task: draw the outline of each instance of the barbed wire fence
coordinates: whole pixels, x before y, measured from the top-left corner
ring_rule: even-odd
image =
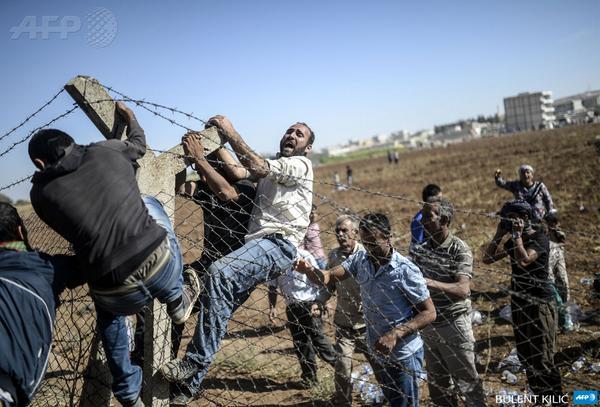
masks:
[[[205,381],[199,401],[200,405],[328,405],[334,392],[334,375],[331,367],[319,362],[319,384],[309,389],[303,389],[300,382],[300,371],[290,335],[282,318],[274,325],[270,323],[266,287],[261,285],[237,311],[229,323],[228,333]],[[82,402],[95,327],[94,307],[85,287],[64,292],[57,315],[53,350],[45,380],[39,390],[34,405],[76,405]],[[513,345],[510,321],[503,322],[500,312],[515,292],[510,289],[510,271],[506,262],[483,267],[476,255],[473,300],[473,307],[486,318],[486,322],[474,326],[478,370],[490,399],[502,391],[521,391],[527,386],[521,368],[513,368],[516,380],[498,369]],[[388,214],[392,222],[395,247],[401,254],[408,256],[408,227],[413,215],[424,204],[418,199],[352,185],[339,185],[325,181],[321,173],[314,181],[313,202],[317,204],[323,244],[326,250],[336,248],[335,218],[345,213],[358,220],[367,212],[380,210]],[[205,239],[207,234],[217,237],[230,232],[236,225],[212,218],[214,224],[206,225],[207,209],[220,210],[231,215],[248,216],[249,209],[223,203],[206,193],[205,198],[161,191],[162,200],[175,201],[175,227],[186,263],[191,264],[200,273],[206,273],[205,267],[193,262],[204,256],[214,260],[227,253],[214,251]],[[581,325],[569,346],[559,349],[559,364],[564,372],[565,392],[577,388],[592,388],[597,379],[597,360],[598,329],[593,324],[586,326],[581,314]],[[379,384],[368,367],[368,360],[364,355],[356,354],[352,358],[354,373],[355,401],[370,404],[380,403]],[[25,220],[29,230],[32,246],[52,254],[69,252],[69,245],[32,214]],[[499,219],[497,215],[485,210],[456,207],[457,216],[480,226],[473,234],[481,235],[473,241],[488,241]],[[131,98],[106,86],[122,100],[132,102],[188,132],[194,129],[162,113],[159,109],[205,124],[204,120],[175,108]],[[599,237],[596,227],[591,230],[566,230],[571,242],[578,239],[589,245],[598,245]],[[51,125],[77,109],[77,105],[29,132],[0,153],[0,157],[10,153],[16,145],[23,143],[40,129]],[[589,287],[572,280],[571,296],[581,303],[596,304]],[[574,264],[591,265],[577,260],[590,254],[586,248],[569,242],[566,251]],[[60,91],[38,110],[0,138],[6,139],[59,97]],[[193,334],[195,316],[185,326],[179,351],[180,357]],[[330,318],[323,317],[324,331],[333,343],[335,327]],[[0,187],[1,192],[29,180],[28,176]],[[471,232],[459,226],[454,232],[466,241]],[[573,370],[576,363],[582,355],[586,357],[583,368]],[[135,320],[132,319],[131,349],[135,353],[134,329]],[[427,390],[423,386],[422,398],[427,401]],[[457,388],[444,389],[450,393],[459,393]],[[591,274],[593,269],[576,271]],[[151,150],[157,153],[170,154],[166,151]],[[470,247],[475,254],[480,247]],[[248,227],[239,223],[240,231]]]

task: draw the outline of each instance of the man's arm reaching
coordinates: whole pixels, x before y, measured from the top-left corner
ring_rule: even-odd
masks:
[[[269,166],[265,158],[254,152],[246,143],[235,129],[229,120],[229,119],[224,116],[218,115],[211,118],[208,122],[208,124],[217,127],[221,135],[229,142],[241,163],[250,173],[252,175],[258,178],[263,178],[267,176],[269,172]]]
[[[127,124],[127,138],[124,140],[117,143],[108,142],[113,146],[124,152],[133,161],[140,159],[145,155],[147,146],[144,131],[139,124],[132,110],[126,106],[123,102],[120,101],[116,103],[116,111],[123,119]]]
[[[223,201],[237,200],[239,197],[239,192],[220,174],[208,162],[204,156],[204,149],[198,133],[188,132],[183,138],[182,143],[185,153],[195,165],[197,170],[204,176],[209,187],[218,198]]]
[[[295,264],[295,271],[307,275],[310,280],[316,284],[327,286],[331,282],[343,281],[351,275],[341,265],[328,270],[321,270],[313,266],[307,261],[303,259],[298,259]]]

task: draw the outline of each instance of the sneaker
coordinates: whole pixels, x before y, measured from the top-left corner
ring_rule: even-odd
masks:
[[[193,397],[189,396],[183,392],[181,392],[171,396],[169,405],[172,406],[187,406],[193,399]]]
[[[185,323],[190,316],[200,293],[200,283],[196,272],[192,269],[185,269],[183,272],[184,283],[182,287],[182,300],[181,305],[177,307],[174,311],[169,314],[174,324],[179,325]]]
[[[162,376],[169,382],[180,382],[185,380],[193,376],[200,370],[198,365],[188,359],[173,359],[162,366],[159,370]]]

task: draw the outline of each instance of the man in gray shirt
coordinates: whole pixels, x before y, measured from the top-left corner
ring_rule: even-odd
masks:
[[[443,197],[437,196],[429,199],[423,207],[423,216],[421,220],[425,230],[426,240],[424,244],[416,246],[413,250],[414,261],[420,268],[424,276],[436,309],[437,317],[433,323],[423,329],[422,334],[425,344],[425,356],[427,365],[429,390],[432,406],[458,406],[459,394],[465,397],[465,406],[485,406],[485,395],[475,366],[474,349],[475,340],[473,334],[470,316],[471,307],[470,294],[470,282],[473,276],[473,260],[471,251],[467,244],[450,232],[449,228],[454,212],[451,202]]]
[[[337,406],[352,406],[352,386],[350,378],[352,367],[352,356],[356,349],[368,356],[365,338],[365,325],[362,313],[362,304],[359,285],[353,277],[342,281],[338,281],[334,286],[337,294],[337,302],[335,311],[334,322],[336,329],[336,350],[338,357],[335,366],[335,385],[336,389],[333,404]],[[340,265],[353,254],[359,251],[364,251],[364,247],[358,242],[358,222],[349,215],[341,215],[336,219],[335,228],[336,236],[339,246],[329,253],[327,268],[330,269]]]

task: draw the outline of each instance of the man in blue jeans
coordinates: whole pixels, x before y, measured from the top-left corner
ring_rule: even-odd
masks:
[[[350,256],[340,265],[329,270],[318,270],[304,260],[297,261],[296,270],[309,276],[312,281],[324,284],[354,277],[360,287],[363,307],[363,313],[367,331],[367,342],[375,375],[382,387],[385,396],[392,407],[419,406],[418,380],[423,368],[423,342],[418,331],[435,320],[436,312],[424,279],[418,267],[397,252],[391,245],[391,226],[386,215],[378,213],[371,213],[362,218],[359,225],[359,233],[365,251],[359,251]]]
[[[258,284],[274,279],[292,267],[296,254],[296,249],[301,243],[308,227],[312,203],[313,172],[311,162],[305,155],[311,150],[315,133],[304,123],[297,123],[289,127],[280,141],[280,151],[276,160],[265,159],[253,151],[244,141],[225,116],[214,116],[207,124],[217,127],[222,136],[228,141],[249,175],[258,179],[255,202],[244,246],[236,250],[210,265],[203,278],[204,289],[200,298],[200,308],[195,332],[184,359],[175,359],[162,366],[160,371],[167,380],[179,383],[180,392],[173,397],[171,405],[184,405],[199,394],[202,382],[226,332],[228,322],[237,308],[244,303]],[[200,135],[191,133],[184,138],[184,148],[197,166],[205,165]],[[218,195],[234,200],[238,198],[238,192],[222,177],[213,177],[207,172],[207,181]]]
[[[97,310],[97,327],[102,339],[113,381],[112,388],[116,398],[123,406],[141,406],[140,395],[142,376],[141,368],[131,364],[128,346],[129,341],[124,316],[134,314],[154,298],[167,305],[167,311],[174,323],[181,324],[188,318],[199,291],[199,283],[194,273],[186,273],[187,283],[183,284],[181,252],[173,229],[161,204],[152,197],[141,197],[135,177],[136,161],[144,155],[146,150],[145,136],[132,111],[119,101],[115,110],[127,122],[127,140],[113,139],[85,146],[76,144],[69,135],[59,130],[47,129],[36,132],[29,144],[29,156],[38,169],[32,178],[31,203],[38,216],[64,238],[72,244],[78,265],[88,285]]]

